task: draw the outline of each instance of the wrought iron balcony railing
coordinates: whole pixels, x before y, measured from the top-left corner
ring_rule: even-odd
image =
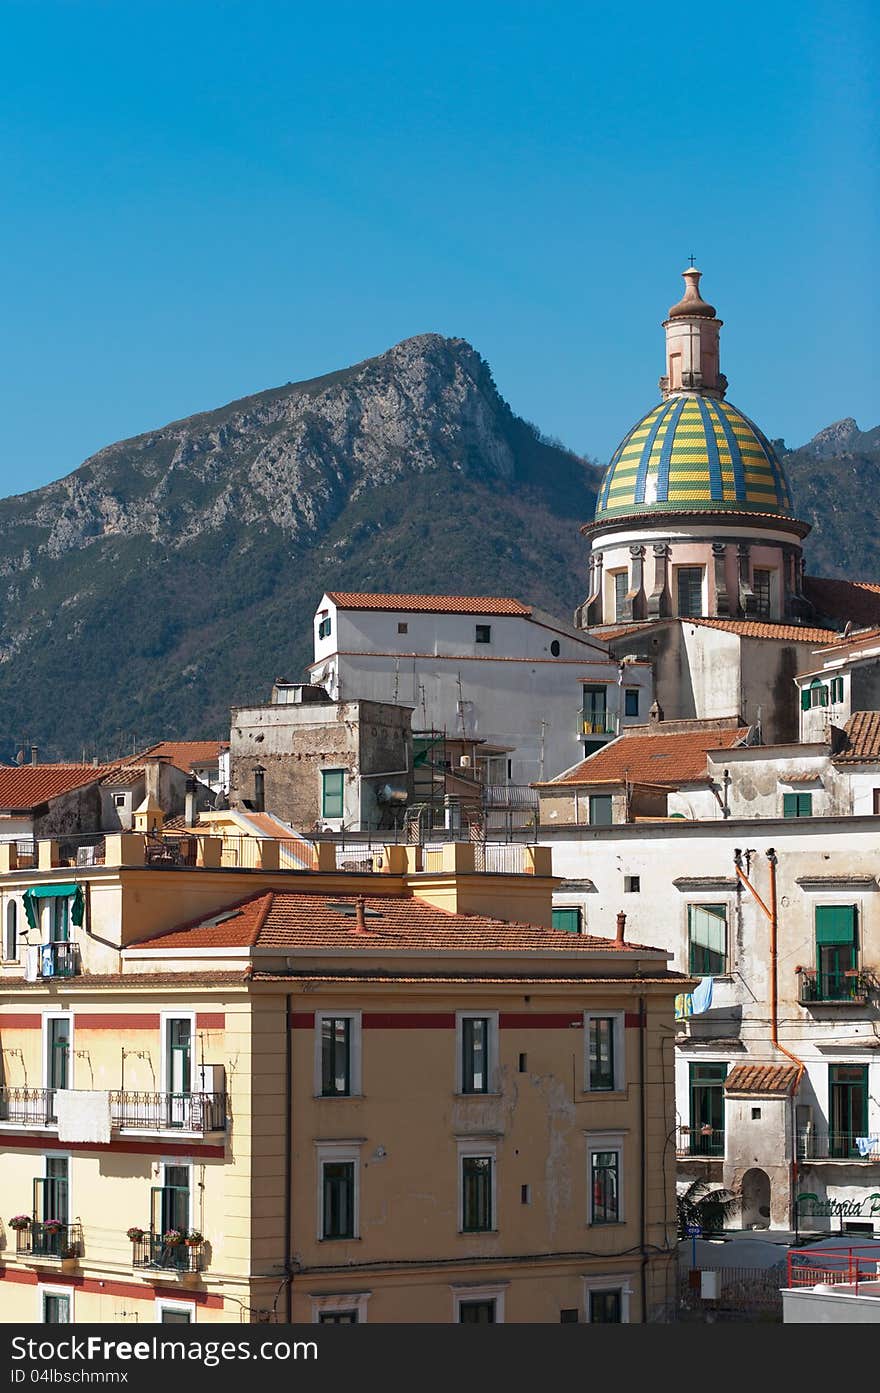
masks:
[[[110,1090],[109,1095],[112,1127],[159,1131],[175,1129],[196,1133],[226,1130],[226,1092],[176,1094],[143,1092],[128,1090]],[[0,1088],[0,1122],[17,1126],[46,1128],[56,1122],[54,1089],[9,1086]]]
[[[593,735],[616,734],[617,730],[616,717],[608,713],[583,712],[580,718],[579,724],[580,728],[579,733],[583,735]]]
[[[714,1129],[709,1126],[694,1125],[693,1127],[682,1125],[677,1128],[677,1155],[681,1157],[723,1157],[725,1148],[725,1133],[723,1129]]]
[[[39,945],[38,954],[38,975],[43,978],[66,978],[80,974],[80,964],[79,945],[72,941],[54,941]]]
[[[83,1254],[82,1228],[80,1224],[58,1224],[51,1221],[38,1221],[34,1220],[28,1228],[16,1230],[16,1251],[18,1256],[24,1257],[56,1259],[80,1258]]]
[[[119,1090],[110,1092],[111,1118],[112,1124],[117,1127],[156,1130],[178,1129],[199,1133],[226,1129],[226,1093],[155,1093],[127,1090]]]
[[[852,1133],[827,1132],[829,1133],[803,1133],[797,1137],[797,1153],[799,1161],[848,1160],[856,1162],[880,1162],[880,1134],[858,1136]]]
[[[145,1233],[143,1237],[133,1242],[133,1267],[138,1268],[155,1268],[180,1272],[197,1272],[203,1270],[203,1244],[191,1245],[185,1242],[167,1243],[163,1234]]]
[[[799,1002],[804,1005],[815,1004],[864,1005],[871,993],[877,991],[877,983],[873,973],[863,969],[855,969],[837,972],[821,972],[811,969],[799,972]]]

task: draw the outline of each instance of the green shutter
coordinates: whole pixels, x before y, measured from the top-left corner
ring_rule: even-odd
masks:
[[[801,710],[809,710],[811,707],[811,695],[809,687],[801,690]]]
[[[576,934],[580,932],[580,910],[576,908],[553,908],[552,913],[552,925],[554,929]]]
[[[341,818],[344,814],[344,770],[326,770],[321,772],[322,782],[322,816],[330,818]]]
[[[783,816],[786,818],[792,818],[797,817],[797,794],[785,793],[783,796]]]
[[[842,905],[840,906],[817,906],[815,912],[816,941],[817,947],[832,945],[854,945],[856,933],[856,908],[852,905]]]

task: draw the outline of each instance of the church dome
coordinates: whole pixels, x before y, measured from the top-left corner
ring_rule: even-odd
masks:
[[[706,395],[673,395],[650,410],[630,431],[613,455],[599,489],[595,522],[626,516],[679,512],[791,514],[791,496],[780,462],[765,435],[731,403]]]

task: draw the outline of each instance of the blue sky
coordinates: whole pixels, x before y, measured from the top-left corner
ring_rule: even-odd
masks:
[[[661,319],[679,293],[679,274],[692,250],[704,272],[704,290],[725,321],[721,345],[732,398],[772,436],[800,444],[829,421],[852,414],[864,429],[878,424],[878,188],[877,7],[858,1],[708,5],[692,15],[653,3],[388,3],[173,3],[0,0],[1,394],[0,493],[18,493],[66,473],[100,446],[259,389],[333,370],[426,330],[469,339],[486,358],[512,408],[576,449],[605,460],[630,423],[653,403],[663,358]]]

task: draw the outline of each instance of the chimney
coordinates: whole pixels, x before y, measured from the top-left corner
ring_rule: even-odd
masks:
[[[352,932],[358,934],[364,934],[368,933],[365,917],[365,897],[361,895],[356,897],[356,904],[355,923]]]
[[[146,798],[157,803],[160,801],[159,797],[160,783],[159,785],[161,760],[157,758],[152,758],[144,761],[145,793]]]
[[[31,758],[31,764],[35,765],[38,764],[38,748],[36,745],[32,745],[30,750]]]
[[[616,927],[616,944],[623,945],[625,938],[625,933],[626,913],[622,911],[617,912]]]
[[[191,827],[195,825],[197,817],[196,803],[197,781],[193,775],[189,775],[186,780],[185,803],[185,823],[187,827]]]
[[[655,724],[664,721],[664,713],[657,700],[655,699],[650,708],[649,713],[649,719],[651,724]]]

